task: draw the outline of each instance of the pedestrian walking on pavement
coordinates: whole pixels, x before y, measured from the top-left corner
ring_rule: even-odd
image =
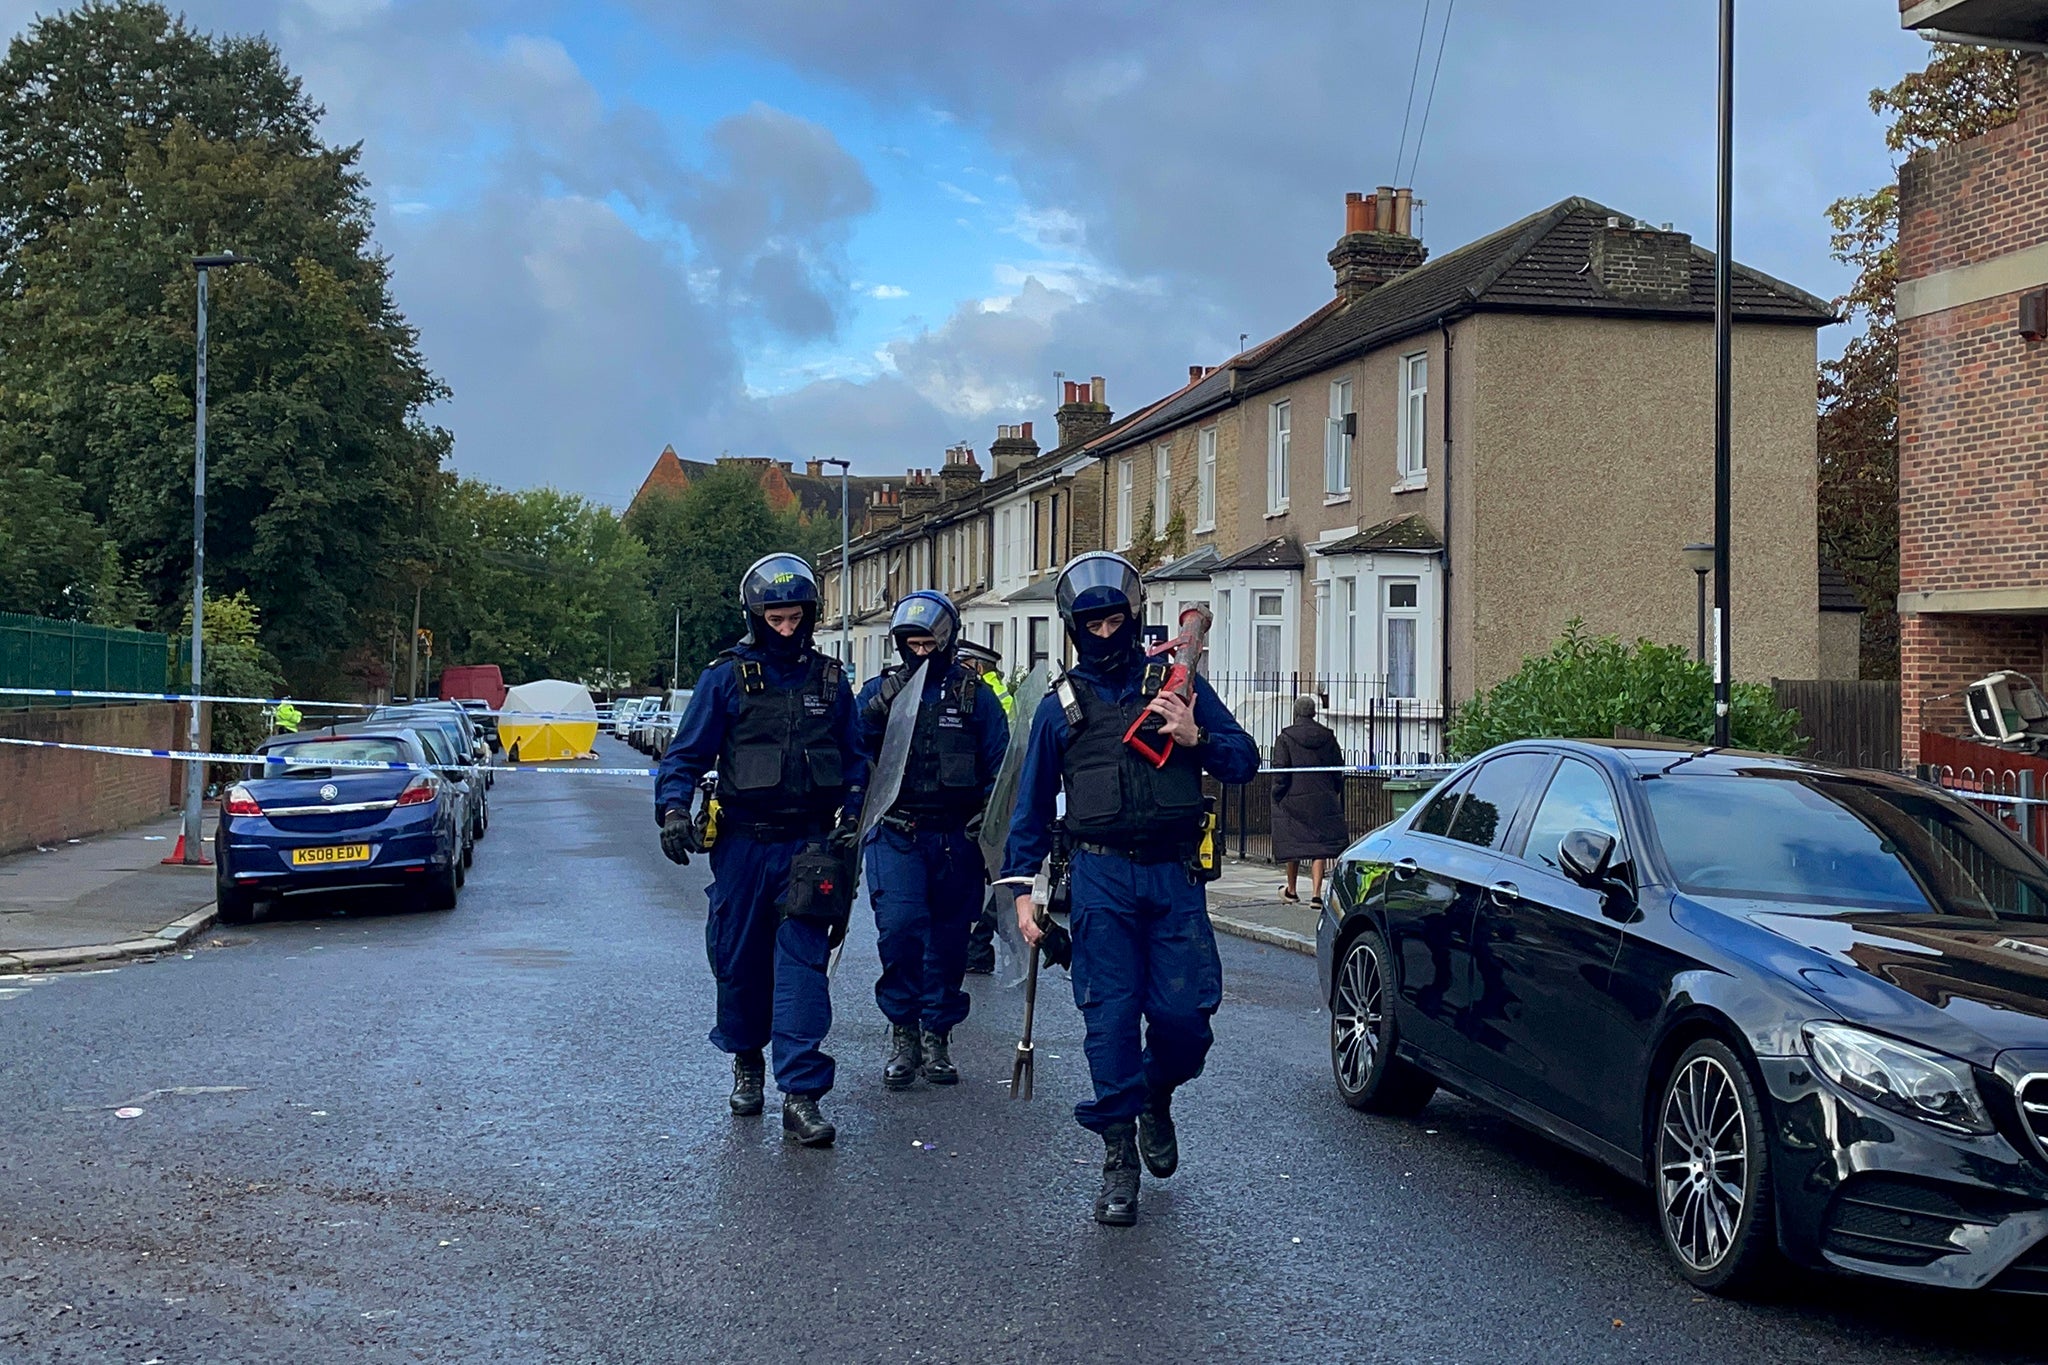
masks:
[[[821,599],[812,569],[796,555],[775,554],[750,566],[739,589],[748,634],[705,669],[657,772],[655,808],[664,854],[682,866],[706,843],[689,810],[700,777],[716,769],[719,816],[707,855],[712,876],[706,936],[718,994],[711,1044],[735,1057],[731,1112],[748,1117],[763,1111],[764,1049],[771,1041],[785,1137],[809,1146],[830,1146],[837,1131],[820,1113],[819,1101],[835,1083],[834,1059],[822,1049],[831,1021],[827,960],[845,932],[856,868],[856,831],[867,765],[858,748],[853,697],[843,666],[811,645]]]
[[[1335,768],[1344,762],[1335,734],[1316,719],[1318,705],[1314,696],[1299,696],[1294,707],[1294,721],[1274,738],[1270,767],[1275,770],[1272,781],[1271,857],[1286,865],[1286,882],[1281,888],[1282,900],[1298,904],[1298,879],[1302,861],[1311,863],[1311,905],[1320,910],[1329,861],[1341,855],[1350,842],[1343,807],[1343,774],[1339,772],[1286,772],[1291,768]]]
[[[1056,602],[1078,661],[1046,697],[1033,718],[1004,865],[1004,878],[1034,876],[1054,846],[1056,798],[1066,792],[1063,837],[1071,850],[1072,982],[1083,1017],[1093,1096],[1075,1107],[1076,1119],[1104,1140],[1103,1185],[1093,1213],[1101,1223],[1127,1227],[1137,1220],[1140,1158],[1156,1178],[1172,1175],[1180,1157],[1171,1107],[1175,1089],[1200,1074],[1213,1039],[1211,1020],[1221,1001],[1221,964],[1207,913],[1201,860],[1207,814],[1200,781],[1204,769],[1224,783],[1246,783],[1258,769],[1258,749],[1204,679],[1193,675],[1188,699],[1164,687],[1166,668],[1146,661],[1139,633],[1145,594],[1137,570],[1119,555],[1095,551],[1072,560],[1057,579]],[[1147,737],[1158,748],[1172,741],[1163,765],[1157,767],[1124,739],[1146,711],[1158,717],[1164,735]],[[1035,947],[1044,932],[1028,890],[1014,902],[1020,933]]]
[[[893,612],[890,634],[902,658],[867,684],[857,698],[860,741],[871,765],[880,759],[892,705],[920,663],[925,669],[920,706],[896,801],[874,821],[864,852],[882,970],[876,986],[876,1001],[892,1027],[892,1050],[882,1074],[886,1088],[905,1089],[920,1076],[932,1084],[951,1085],[960,1079],[949,1049],[951,1032],[969,1013],[970,998],[962,988],[972,929],[985,900],[988,874],[978,846],[980,819],[1007,749],[1009,730],[1003,706],[958,648],[960,627],[957,611],[943,594],[924,590],[904,596]]]

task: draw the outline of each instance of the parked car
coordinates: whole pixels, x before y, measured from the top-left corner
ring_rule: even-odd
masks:
[[[659,758],[669,747],[694,694],[694,689],[671,689],[665,697],[661,709],[649,724],[649,755]]]
[[[1347,851],[1317,932],[1336,1089],[1353,1108],[1413,1115],[1442,1084],[1650,1185],[1662,1239],[1680,1274],[1700,1288],[1726,1292],[1757,1281],[1775,1259],[1933,1285],[2048,1292],[2048,862],[1969,801],[1899,776],[1683,745],[1541,742],[1501,746],[1462,768],[1425,802]]]
[[[437,760],[454,764],[463,770],[459,775],[466,788],[473,824],[473,839],[482,839],[489,828],[488,790],[494,782],[488,745],[483,741],[468,713],[454,702],[423,702],[410,704],[378,706],[371,713],[368,724],[393,724],[437,731],[447,740],[446,752]]]
[[[338,762],[382,762],[424,765],[433,761],[421,735],[399,730],[369,732],[319,731],[271,737],[257,748],[266,761],[224,794],[215,841],[217,914],[225,923],[250,923],[259,901],[306,893],[362,888],[398,888],[416,897],[426,908],[453,909],[463,882],[467,818],[459,788],[433,773],[332,766]]]
[[[639,699],[635,710],[627,725],[626,738],[636,749],[645,750],[647,739],[645,727],[660,709],[661,697],[645,697]]]
[[[463,698],[456,702],[470,717],[472,722],[493,753],[503,752],[498,732],[498,718],[495,710],[487,700],[473,698]]]
[[[608,727],[613,737],[630,741],[631,727],[638,718],[643,704],[655,699],[642,697],[629,697],[615,699]]]

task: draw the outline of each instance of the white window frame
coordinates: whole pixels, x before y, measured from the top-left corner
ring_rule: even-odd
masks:
[[[1269,422],[1267,472],[1267,516],[1276,516],[1287,512],[1290,506],[1291,476],[1291,433],[1292,425],[1291,400],[1282,399],[1269,405]]]
[[[1123,456],[1118,462],[1117,477],[1116,532],[1116,546],[1120,550],[1129,548],[1132,543],[1134,519],[1133,512],[1134,476],[1134,462],[1132,456]]]
[[[1233,590],[1226,588],[1215,590],[1211,652],[1218,673],[1226,674],[1230,672],[1234,656],[1234,646],[1231,636],[1233,609]]]
[[[1379,647],[1386,694],[1390,700],[1419,700],[1422,692],[1422,622],[1423,586],[1420,578],[1387,576],[1379,579],[1381,614]],[[1406,695],[1396,690],[1392,666],[1391,631],[1396,621],[1411,621],[1413,629],[1410,652],[1416,674]],[[1398,586],[1413,589],[1415,605],[1408,607],[1392,606],[1393,593]]]
[[[1397,480],[1393,491],[1408,491],[1426,487],[1428,475],[1427,436],[1428,352],[1418,352],[1400,357],[1399,365],[1399,400],[1397,412]]]
[[[1213,532],[1216,524],[1216,488],[1218,428],[1214,425],[1201,429],[1198,435],[1198,465],[1197,532]]]
[[[1313,584],[1313,608],[1316,634],[1315,669],[1318,674],[1328,674],[1335,671],[1334,665],[1336,641],[1331,614],[1332,580],[1318,577]]]
[[[1250,613],[1250,647],[1248,672],[1257,680],[1269,677],[1277,679],[1293,672],[1287,665],[1287,594],[1282,588],[1254,587],[1248,590]],[[1273,666],[1270,670],[1262,668],[1260,660],[1260,644],[1262,633],[1269,630],[1274,640]],[[1269,615],[1261,609],[1263,601],[1269,598],[1275,605],[1275,611]]]
[[[1351,493],[1354,437],[1346,432],[1346,416],[1355,413],[1354,399],[1355,389],[1351,378],[1332,381],[1330,388],[1330,416],[1326,424],[1325,457],[1325,503],[1336,503],[1348,500]]]
[[[1164,537],[1170,516],[1171,500],[1171,471],[1172,449],[1170,443],[1160,443],[1155,447],[1153,486],[1153,523],[1152,532],[1155,537]]]

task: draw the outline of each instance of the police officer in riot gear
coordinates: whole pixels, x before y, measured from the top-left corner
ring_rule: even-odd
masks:
[[[971,931],[966,969],[969,974],[990,975],[996,967],[994,939],[997,928],[997,901],[1002,899],[1006,911],[1009,897],[992,888]],[[999,699],[1007,722],[1014,716],[1014,698],[1001,672],[1001,655],[992,648],[963,639],[958,646],[962,662],[977,670],[982,680]]]
[[[699,848],[688,807],[701,775],[716,768],[721,817],[708,857],[712,874],[706,942],[717,985],[717,1017],[709,1041],[734,1057],[733,1113],[752,1116],[763,1110],[764,1047],[772,1042],[785,1136],[809,1146],[829,1146],[837,1132],[820,1114],[818,1101],[834,1084],[834,1060],[821,1048],[830,1026],[828,955],[844,932],[853,881],[853,842],[866,767],[857,745],[852,694],[841,663],[811,646],[820,596],[812,569],[798,556],[777,553],[755,562],[740,584],[748,635],[707,667],[659,767],[654,801],[664,854],[681,865]]]
[[[1178,1144],[1170,1107],[1175,1089],[1200,1074],[1213,1037],[1210,1020],[1221,1001],[1221,969],[1198,867],[1206,814],[1200,779],[1205,770],[1224,783],[1247,783],[1259,767],[1258,750],[1203,678],[1193,677],[1192,702],[1163,689],[1165,666],[1148,662],[1140,644],[1141,578],[1128,560],[1097,551],[1072,560],[1057,580],[1057,604],[1078,661],[1045,698],[1033,720],[1003,871],[1005,878],[1033,876],[1052,847],[1056,794],[1065,789],[1064,833],[1071,850],[1072,985],[1085,1022],[1085,1046],[1095,1095],[1075,1108],[1077,1120],[1105,1140],[1103,1187],[1094,1207],[1098,1222],[1122,1226],[1136,1222],[1140,1159],[1157,1178],[1171,1175],[1178,1165]],[[1174,745],[1163,767],[1154,767],[1124,736],[1149,711]],[[1020,933],[1035,945],[1042,933],[1029,891],[1015,900]]]
[[[891,705],[920,663],[925,667],[917,724],[896,801],[875,823],[865,852],[870,898],[876,916],[882,972],[876,986],[877,1003],[892,1025],[892,1050],[882,1075],[889,1089],[908,1088],[920,1075],[931,1084],[952,1085],[960,1078],[949,1053],[950,1032],[967,1016],[971,1000],[962,987],[971,930],[985,898],[986,870],[974,833],[1008,746],[1008,726],[1001,702],[959,652],[959,616],[950,601],[940,592],[922,591],[907,595],[895,606],[890,631],[901,661],[863,687],[857,703],[861,741],[871,764],[880,757]]]

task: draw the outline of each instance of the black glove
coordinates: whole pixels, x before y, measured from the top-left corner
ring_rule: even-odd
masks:
[[[687,812],[672,809],[665,814],[660,834],[662,852],[671,861],[680,866],[688,866],[694,838],[689,816]]]
[[[1048,917],[1043,926],[1039,950],[1047,964],[1071,970],[1073,942],[1070,932],[1056,921]]]
[[[885,724],[894,701],[906,684],[909,670],[898,666],[883,672],[877,694],[870,700],[866,709],[866,715],[872,723]]]
[[[850,866],[856,865],[859,839],[859,818],[849,812],[842,812],[838,822],[828,836],[827,843],[832,853]]]

